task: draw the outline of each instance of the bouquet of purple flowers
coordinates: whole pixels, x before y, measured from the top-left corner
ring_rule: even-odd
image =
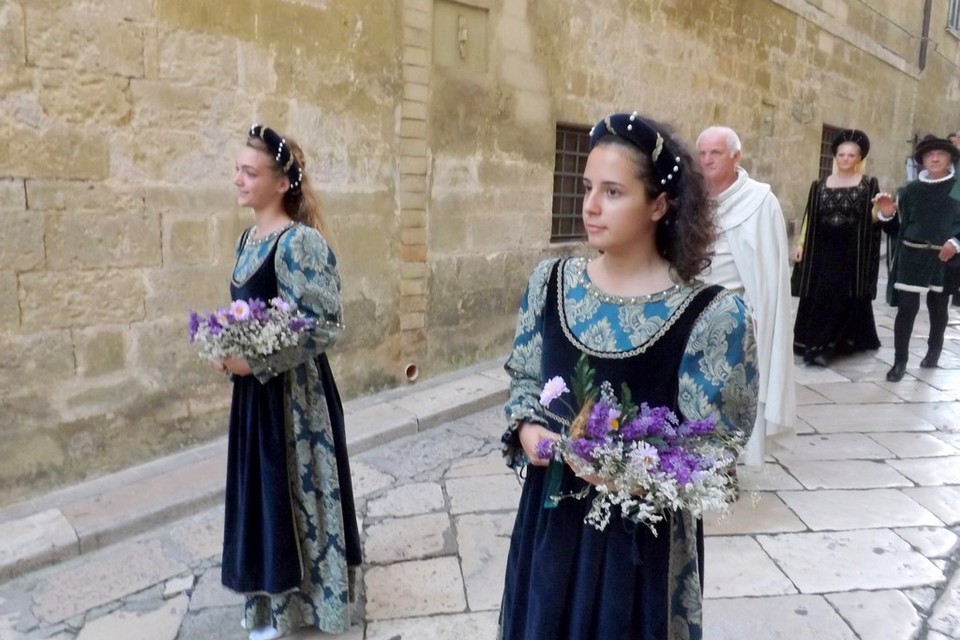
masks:
[[[619,398],[606,380],[597,388],[593,380],[595,373],[584,356],[576,364],[572,382],[580,410],[567,406],[574,416],[567,431],[558,440],[542,439],[537,446],[537,457],[551,460],[551,465],[568,462],[580,477],[591,477],[596,483],[575,494],[557,495],[558,483],[551,489],[548,471],[548,507],[564,498],[585,498],[593,487],[596,491],[592,506],[584,521],[603,531],[610,521],[613,508],[619,507],[622,517],[633,522],[646,524],[656,534],[654,526],[667,513],[677,510],[688,510],[698,517],[706,510],[725,512],[736,497],[737,486],[731,472],[746,439],[741,432],[718,431],[716,417],[681,422],[668,407],[651,407],[644,403],[637,405],[632,401],[629,388],[623,384]],[[549,405],[570,391],[560,376],[547,380],[539,401],[549,411]]]
[[[189,319],[190,341],[199,345],[199,357],[210,360],[218,360],[228,357],[268,356],[285,347],[297,345],[301,334],[310,330],[313,325],[310,319],[278,296],[266,303],[259,299],[235,300],[226,308],[220,308],[215,313],[201,314],[191,311]]]

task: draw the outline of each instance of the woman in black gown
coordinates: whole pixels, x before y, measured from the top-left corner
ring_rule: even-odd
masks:
[[[794,350],[808,364],[824,366],[832,356],[879,348],[880,344],[875,325],[872,304],[877,292],[881,230],[876,218],[872,201],[879,190],[877,179],[863,174],[861,162],[867,156],[870,146],[868,137],[859,129],[842,130],[835,138],[832,145],[836,168],[829,177],[812,182],[809,192],[800,237],[794,256],[800,273],[798,310],[794,330]]]
[[[302,334],[298,345],[285,347],[267,357],[227,358],[219,366],[233,375],[234,385],[229,430],[222,583],[247,597],[243,624],[252,640],[273,640],[305,626],[333,633],[349,630],[352,568],[361,564],[359,536],[355,515],[341,402],[325,352],[341,334],[341,297],[336,258],[327,240],[326,228],[305,170],[305,160],[298,145],[267,127],[255,124],[238,156],[234,181],[239,205],[253,209],[256,224],[241,234],[230,289],[232,300],[258,298],[265,302],[278,296],[312,320],[312,330]]]
[[[706,285],[694,278],[707,266],[714,232],[705,186],[689,154],[667,127],[634,114],[612,114],[594,127],[584,177],[583,219],[591,248],[602,252],[591,259],[545,260],[532,272],[521,306],[514,347],[505,368],[511,375],[511,393],[506,408],[509,423],[502,442],[508,464],[526,475],[509,550],[499,634],[505,640],[698,640],[702,638],[703,533],[701,524],[685,509],[669,513],[654,535],[647,526],[626,521],[617,512],[602,532],[584,522],[594,494],[549,506],[548,462],[536,456],[539,440],[555,438],[569,423],[573,412],[552,406],[549,412],[537,402],[545,381],[557,375],[570,382],[576,362],[585,355],[600,381],[628,386],[635,402],[667,407],[687,420],[718,416],[720,430],[735,429],[749,434],[755,419],[757,394],[756,347],[742,298],[719,287]],[[590,486],[567,466],[556,467],[560,493],[574,493]]]

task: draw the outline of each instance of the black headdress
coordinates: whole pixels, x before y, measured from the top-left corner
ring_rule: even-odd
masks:
[[[683,169],[680,156],[674,154],[666,144],[663,136],[647,121],[634,112],[632,114],[622,113],[609,115],[593,127],[590,132],[590,148],[592,149],[605,135],[610,134],[623,138],[649,157],[658,181],[671,198],[675,198],[677,194],[679,176]]]
[[[861,160],[866,158],[870,149],[870,141],[867,135],[863,131],[856,129],[845,129],[836,135],[833,140],[831,145],[832,153],[835,156],[840,145],[844,143],[851,142],[855,144],[859,147],[860,151]]]
[[[296,193],[300,188],[303,177],[303,171],[287,144],[286,140],[273,130],[261,124],[253,124],[249,132],[249,136],[263,141],[272,155],[275,162],[288,178],[290,182],[290,193]]]

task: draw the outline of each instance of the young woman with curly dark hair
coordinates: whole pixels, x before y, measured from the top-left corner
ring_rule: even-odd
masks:
[[[707,265],[714,232],[705,184],[689,153],[669,128],[637,114],[611,114],[594,127],[584,175],[583,219],[590,247],[599,251],[595,257],[544,261],[534,270],[521,304],[514,347],[505,367],[511,375],[511,394],[506,406],[508,425],[502,440],[507,464],[526,473],[508,558],[500,625],[504,640],[643,639],[702,638],[703,531],[700,521],[687,509],[666,513],[654,531],[615,515],[602,531],[585,522],[599,478],[579,476],[573,468],[540,458],[544,440],[557,439],[573,421],[574,409],[540,405],[539,398],[546,381],[559,376],[569,383],[578,362],[585,357],[596,373],[596,383],[609,382],[618,394],[625,384],[635,402],[672,409],[682,420],[716,418],[718,439],[735,430],[748,435],[755,420],[757,388],[756,351],[750,320],[740,297],[718,286],[708,286],[695,278]],[[584,493],[586,498],[554,501],[552,496]]]

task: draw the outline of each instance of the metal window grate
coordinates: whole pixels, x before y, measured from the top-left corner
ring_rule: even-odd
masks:
[[[556,147],[552,215],[551,242],[558,242],[584,239],[585,235],[582,219],[582,205],[583,199],[582,178],[589,150],[589,128],[575,125],[558,125],[556,129]]]
[[[832,141],[843,129],[829,125],[824,124],[822,128],[820,157],[819,164],[819,178],[824,179],[832,173],[833,163],[834,158],[832,150]]]
[[[956,33],[960,34],[960,0],[950,0],[948,23],[948,28]]]

